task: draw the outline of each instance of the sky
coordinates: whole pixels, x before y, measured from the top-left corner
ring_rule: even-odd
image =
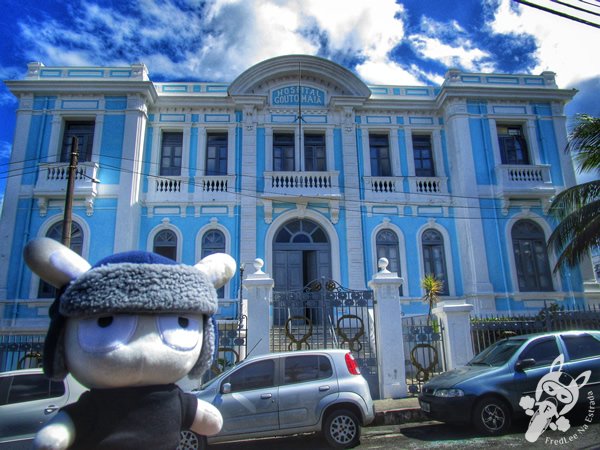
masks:
[[[23,79],[28,62],[39,61],[48,66],[128,66],[139,61],[147,65],[152,81],[208,81],[229,82],[254,64],[283,54],[308,54],[327,58],[350,69],[368,84],[417,85],[440,85],[447,70],[451,67],[473,72],[540,74],[547,70],[555,72],[558,87],[580,91],[565,110],[570,119],[583,112],[600,117],[600,59],[597,54],[600,41],[600,0],[528,0],[540,6],[551,8],[599,25],[595,27],[510,0],[247,0],[0,0],[0,80]],[[0,82],[0,207],[3,200],[15,123],[16,99]]]

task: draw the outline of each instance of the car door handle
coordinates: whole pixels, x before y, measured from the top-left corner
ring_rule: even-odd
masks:
[[[51,414],[60,408],[54,405],[51,405],[44,409],[44,413],[47,415]]]
[[[330,386],[326,385],[319,387],[319,391],[322,392],[330,390]]]
[[[271,393],[263,393],[265,394],[261,394],[261,399],[269,399],[273,396],[272,395]]]

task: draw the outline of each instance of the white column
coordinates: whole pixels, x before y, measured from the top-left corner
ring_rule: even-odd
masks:
[[[28,143],[32,117],[33,96],[28,94],[19,97],[19,109],[17,110],[15,131],[10,159],[10,170],[14,171],[12,176],[6,178],[6,186],[0,224],[0,267],[4,268],[0,272],[0,300],[6,300],[8,283],[18,283],[22,280],[15,278],[8,280],[8,270],[15,233],[25,233],[24,242],[34,237],[29,235],[29,229],[23,229],[19,230],[15,227],[18,214],[19,195],[21,188],[22,175],[25,168],[24,157]]]
[[[138,248],[140,213],[139,194],[141,185],[140,180],[141,167],[144,144],[144,134],[146,129],[147,109],[144,101],[140,96],[130,95],[128,99],[128,107],[125,119],[125,127],[123,140],[121,168],[119,187],[120,194],[116,212],[116,225],[113,251],[117,252],[133,250]]]
[[[374,291],[375,304],[374,308],[379,382],[379,393],[381,399],[407,397],[407,392],[404,357],[403,333],[401,315],[401,305],[399,293],[399,287],[403,284],[403,279],[387,270],[388,260],[380,257],[378,265],[380,270],[369,283],[369,287]]]
[[[447,362],[449,370],[465,364],[474,357],[472,343],[470,319],[470,314],[474,307],[462,300],[450,300],[440,302],[431,312],[436,315],[443,325],[443,336]]]
[[[247,276],[243,282],[243,285],[247,292],[247,351],[254,355],[266,354],[270,352],[270,332],[271,326],[270,311],[272,300],[272,295],[274,284],[274,280],[267,274],[262,271],[264,264],[263,259],[257,258],[254,263],[255,273]]]

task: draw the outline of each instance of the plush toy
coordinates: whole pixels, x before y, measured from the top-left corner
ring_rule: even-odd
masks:
[[[235,261],[226,254],[212,254],[193,266],[180,264],[156,254],[147,252],[128,252],[109,256],[92,267],[83,258],[56,241],[45,237],[29,242],[24,251],[25,261],[35,273],[58,289],[57,297],[50,310],[51,321],[45,344],[44,371],[49,378],[61,380],[70,372],[80,383],[89,388],[78,401],[65,407],[37,433],[34,442],[35,448],[54,449],[176,449],[181,429],[190,429],[198,434],[209,435],[217,433],[222,425],[222,417],[214,406],[182,391],[174,382],[186,376],[199,377],[209,367],[214,350],[215,331],[211,316],[217,311],[216,289],[225,284],[235,273]]]

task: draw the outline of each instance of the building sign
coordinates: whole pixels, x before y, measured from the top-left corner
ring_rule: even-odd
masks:
[[[294,85],[280,88],[273,90],[271,96],[271,104],[274,106],[290,106],[297,105],[300,103],[304,106],[325,106],[325,92],[319,89],[307,86],[302,86]]]

